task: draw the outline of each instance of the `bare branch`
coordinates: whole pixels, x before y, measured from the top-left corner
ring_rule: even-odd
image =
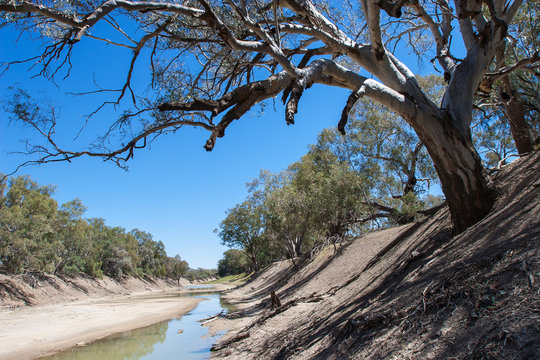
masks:
[[[167,20],[163,25],[159,25],[156,30],[142,37],[137,46],[133,51],[133,55],[132,58],[125,83],[123,87],[117,100],[117,105],[125,94],[126,90],[129,89],[131,93],[132,97],[133,104],[137,103],[136,102],[135,95],[131,87],[131,79],[134,68],[135,62],[145,44],[150,40],[155,37],[165,29],[170,21],[171,20]]]
[[[447,27],[441,32],[441,31],[438,23],[430,16],[422,5],[418,1],[410,2],[410,6],[429,27],[436,43],[436,57],[446,76],[450,78],[453,73],[455,66],[449,52],[449,45],[450,25],[449,18],[447,14],[448,11],[445,6],[444,10],[445,14],[445,19],[446,23],[442,23]]]
[[[349,113],[360,97],[363,96],[363,92],[365,92],[365,88],[362,88],[358,91],[353,91],[350,95],[347,100],[346,105],[342,111],[342,114],[337,128],[339,132],[343,135],[347,134],[345,133],[345,127],[348,121]]]
[[[533,71],[538,68],[540,64],[536,64],[540,59],[540,54],[537,50],[532,57],[526,58],[521,59],[515,63],[511,65],[506,66],[499,69],[495,72],[490,72],[486,73],[486,77],[490,79],[488,80],[491,82],[495,81],[500,78],[505,76],[514,71],[519,70],[526,70]],[[534,65],[531,68],[530,65]]]
[[[81,19],[74,15],[68,15],[55,9],[33,3],[24,0],[19,3],[10,2],[8,3],[0,3],[0,11],[12,13],[36,13],[78,29],[83,33],[103,18],[113,11],[120,8],[131,11],[160,11],[189,16],[196,18],[204,14],[202,10],[171,3],[163,3],[139,1],[115,0],[109,0],[98,7],[92,12],[86,15]],[[78,31],[73,37],[73,41],[80,39]]]

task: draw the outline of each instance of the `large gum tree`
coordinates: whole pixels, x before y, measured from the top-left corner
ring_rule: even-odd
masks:
[[[404,118],[413,127],[432,158],[451,212],[455,230],[462,231],[486,215],[494,202],[495,190],[471,141],[473,98],[500,46],[504,46],[505,37],[523,0],[427,0],[375,0],[315,2],[304,0],[247,1],[243,0],[189,0],[177,2],[66,0],[0,0],[1,25],[10,24],[22,32],[37,32],[48,39],[40,60],[43,75],[52,76],[60,65],[68,64],[71,51],[85,36],[131,49],[132,57],[125,82],[118,90],[118,101],[128,94],[135,100],[131,80],[137,59],[144,49],[151,59],[152,85],[156,87],[155,97],[145,102],[147,108],[119,117],[106,135],[129,125],[134,128],[128,140],[101,149],[74,151],[60,148],[52,137],[55,118],[25,110],[18,103],[11,108],[15,116],[30,124],[45,136],[49,145],[32,148],[39,156],[38,162],[62,161],[85,155],[102,157],[122,164],[132,156],[135,149],[145,146],[150,138],[188,126],[202,127],[211,133],[205,147],[209,152],[231,123],[245,114],[256,104],[280,94],[285,105],[285,120],[292,125],[301,95],[315,83],[350,89],[350,95],[343,103],[343,115],[337,127],[344,132],[349,112],[359,98],[366,97],[387,107]],[[433,55],[433,66],[443,73],[447,84],[441,104],[432,102],[418,83],[414,73],[400,58],[411,50]],[[99,33],[98,23],[106,23],[125,38],[125,42],[114,41]],[[531,64],[526,61],[505,66],[500,74]],[[135,119],[146,111],[154,120],[137,123]],[[455,48],[464,50],[457,54],[453,53]]]

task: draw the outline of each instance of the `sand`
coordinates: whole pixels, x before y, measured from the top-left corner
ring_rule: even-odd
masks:
[[[107,297],[93,300],[60,304],[20,308],[12,310],[1,310],[0,315],[0,359],[6,360],[15,359],[19,360],[30,359],[47,355],[73,347],[82,345],[113,334],[146,326],[158,322],[178,317],[192,310],[202,300],[194,297],[167,297],[163,294],[157,295],[152,293],[152,296],[144,295],[129,297]]]

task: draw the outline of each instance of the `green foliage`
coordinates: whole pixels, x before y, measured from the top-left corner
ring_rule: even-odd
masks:
[[[346,163],[339,160],[335,155],[324,149],[314,148],[298,162],[291,165],[286,172],[281,175],[281,179],[286,179],[281,187],[265,185],[267,190],[264,195],[266,235],[278,243],[289,258],[300,256],[306,251],[310,251],[321,238],[334,236],[342,237],[352,229],[352,225],[361,208],[362,180],[355,172],[350,170]]]
[[[222,244],[233,248],[237,248],[242,250],[250,260],[254,271],[258,271],[260,267],[260,257],[265,244],[263,236],[263,229],[264,231],[262,208],[257,202],[255,198],[249,198],[249,199],[233,208],[228,210],[226,218],[220,223],[219,228],[215,230],[218,234],[222,241]]]
[[[153,240],[151,234],[135,229],[129,233],[137,242],[137,250],[138,260],[137,264],[141,267],[144,273],[149,275],[162,277],[167,273],[164,262],[166,255],[163,243],[160,241],[157,242]]]
[[[116,278],[127,276],[139,276],[170,277],[176,279],[186,274],[189,268],[188,264],[177,256],[173,258],[167,257],[163,243],[152,239],[152,235],[137,229],[127,232],[123,228],[106,226],[104,219],[82,219],[86,209],[80,200],[76,199],[60,206],[52,197],[55,188],[48,186],[41,186],[27,177],[18,177],[0,181],[0,271],[12,274],[22,273],[26,271],[38,271],[71,275],[82,273],[99,278],[106,275]]]
[[[347,126],[345,135],[341,135],[336,129],[327,129],[320,134],[315,149],[324,150],[333,154],[341,161],[348,164],[349,168],[354,171],[361,180],[360,190],[363,196],[364,211],[356,218],[372,221],[375,226],[391,226],[411,221],[419,210],[423,210],[425,206],[424,198],[428,195],[432,187],[439,182],[435,169],[427,151],[414,131],[404,119],[372,101],[363,101],[354,108]],[[432,101],[439,102],[443,94],[444,84],[443,79],[435,75],[417,79]]]
[[[509,123],[506,118],[503,117],[501,113],[495,112],[487,116],[480,116],[478,113],[478,123],[473,129],[473,139],[487,168],[496,168],[500,165],[504,165],[512,155],[516,155],[517,151],[513,140]]]
[[[181,259],[179,255],[174,256],[176,257],[167,257],[165,261],[165,266],[167,277],[170,278],[176,279],[180,282],[180,278],[185,276],[189,270],[189,266],[186,261]]]
[[[248,272],[250,268],[250,261],[248,257],[240,250],[236,249],[232,249],[225,252],[223,258],[218,263],[218,276],[223,277],[230,275],[235,275]]]
[[[27,269],[53,271],[57,257],[54,250],[57,245],[57,240],[54,235],[57,215],[57,202],[50,197],[54,190],[50,187],[41,186],[26,177],[20,177],[10,180],[1,193],[0,206],[0,264],[9,273],[20,273]]]
[[[204,281],[212,279],[217,277],[217,270],[215,269],[208,269],[199,268],[195,269],[191,269],[188,271],[186,276],[188,280],[193,281]]]

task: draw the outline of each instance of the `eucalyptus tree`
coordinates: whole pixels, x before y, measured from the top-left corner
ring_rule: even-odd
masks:
[[[497,51],[504,43],[508,28],[524,0],[455,0],[413,1],[363,0],[355,2],[314,3],[308,0],[245,1],[241,0],[212,1],[158,2],[128,0],[88,1],[58,1],[0,0],[1,25],[13,24],[22,32],[36,32],[48,39],[43,54],[35,59],[42,65],[41,74],[52,77],[62,65],[71,66],[70,53],[85,36],[129,48],[133,52],[125,80],[116,93],[116,102],[127,96],[136,100],[131,81],[137,60],[145,47],[149,48],[152,82],[161,88],[153,98],[139,101],[139,105],[146,104],[147,108],[124,114],[107,131],[111,145],[87,150],[62,150],[54,140],[55,118],[39,116],[38,110],[14,106],[14,115],[34,126],[45,138],[47,144],[32,148],[40,155],[40,162],[62,161],[85,155],[102,157],[122,165],[157,135],[173,132],[184,126],[196,126],[209,130],[210,136],[204,147],[211,151],[233,121],[240,118],[256,104],[282,93],[286,123],[293,124],[301,96],[313,83],[342,87],[351,91],[338,127],[343,130],[351,108],[359,98],[367,97],[387,107],[401,116],[412,126],[432,158],[448,202],[455,229],[461,231],[485,216],[494,202],[495,192],[471,139],[473,97]],[[434,103],[421,88],[413,72],[399,57],[411,47],[405,38],[431,37],[429,52],[448,83],[441,104]],[[108,23],[126,42],[117,41],[99,33],[99,23]],[[465,55],[456,54],[451,41],[460,34],[465,48]],[[115,133],[123,134],[129,138],[115,140]],[[127,18],[136,26],[122,26]],[[148,121],[147,113],[155,115]]]
[[[336,239],[350,233],[356,227],[357,219],[362,215],[361,178],[336,156],[327,150],[312,148],[307,154],[280,173],[274,174],[262,170],[259,177],[248,184],[249,199],[257,202],[262,218],[263,234],[269,246],[274,249],[274,253],[294,259],[310,251],[323,240],[332,237]]]
[[[92,257],[93,243],[89,241],[91,229],[87,222],[81,217],[87,209],[79,199],[75,199],[62,205],[58,212],[58,228],[56,231],[56,237],[58,237],[60,243],[56,250],[56,255],[60,260],[55,268],[54,273],[61,273],[74,274],[85,271],[92,268]]]
[[[165,257],[164,260],[166,272],[167,277],[176,279],[179,284],[182,277],[186,276],[189,270],[189,264],[178,255],[175,255],[175,257]]]
[[[473,140],[476,145],[485,165],[490,172],[498,170],[512,159],[522,154],[526,154],[524,146],[525,141],[521,141],[521,152],[517,149],[517,145],[520,141],[516,141],[516,127],[511,125],[512,121],[501,112],[499,107],[488,107],[477,113],[475,124],[472,129],[473,136]],[[529,148],[532,151],[532,142],[527,141]]]
[[[52,272],[59,260],[55,250],[58,245],[58,240],[55,235],[57,224],[57,202],[51,198],[55,188],[48,186],[41,186],[27,177],[10,178],[4,189],[4,193],[0,193],[0,268],[9,273],[20,273],[27,270]]]
[[[347,165],[361,178],[361,201],[367,206],[363,211],[367,214],[358,221],[367,221],[384,218],[388,219],[392,223],[404,224],[413,220],[415,211],[423,210],[424,202],[420,199],[428,194],[432,186],[439,183],[432,161],[422,143],[414,131],[403,118],[377,103],[369,100],[358,102],[352,110],[346,133],[343,137],[336,128],[325,129],[319,135],[315,148],[330,152]],[[421,86],[433,101],[440,100],[444,86],[442,78],[438,76],[426,76],[418,79]]]
[[[540,135],[540,102],[538,97],[540,72],[539,65],[540,55],[539,51],[540,45],[540,1],[532,0],[524,3],[515,16],[515,20],[509,27],[504,45],[499,47],[493,63],[485,79],[480,87],[478,107],[484,114],[489,114],[499,122],[501,116],[505,118],[515,145],[518,154],[524,155],[533,151],[535,141]]]
[[[221,239],[223,245],[243,251],[249,259],[254,271],[260,270],[260,259],[263,254],[266,243],[263,235],[264,231],[264,225],[260,206],[249,199],[228,210],[226,218],[219,224],[219,229],[215,230]]]
[[[137,252],[137,264],[141,269],[143,273],[153,276],[164,276],[166,273],[164,262],[167,256],[164,248],[164,244],[160,241],[154,241],[152,235],[146,232],[136,229],[134,229],[128,233],[135,238],[138,243]]]
[[[299,191],[303,190],[306,194],[305,198],[309,199],[308,212],[316,225],[317,231],[328,237],[335,236],[341,237],[350,232],[352,226],[363,211],[362,201],[363,197],[363,178],[354,171],[350,169],[346,162],[340,160],[331,152],[312,147],[308,153],[298,162],[288,167],[292,173],[291,186],[296,187]]]
[[[236,249],[231,249],[224,252],[223,257],[220,261],[219,259],[217,270],[218,270],[218,275],[222,277],[229,275],[234,275],[244,273],[249,271],[250,267],[250,262],[245,253],[240,250]]]

